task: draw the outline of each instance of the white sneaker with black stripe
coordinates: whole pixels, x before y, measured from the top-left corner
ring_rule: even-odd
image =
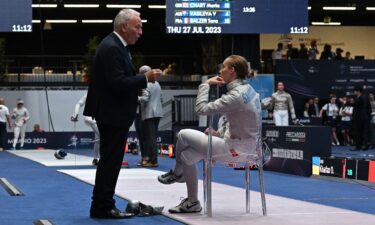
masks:
[[[171,208],[169,209],[169,213],[196,213],[201,212],[202,208],[200,204],[199,200],[198,200],[194,202],[189,201],[188,198],[184,198],[179,205]]]

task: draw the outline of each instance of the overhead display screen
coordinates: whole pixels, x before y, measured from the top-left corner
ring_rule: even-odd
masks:
[[[32,32],[32,0],[1,0],[0,9],[0,32]]]
[[[166,32],[172,34],[200,34],[223,33],[233,34],[250,33],[308,33],[308,0],[166,0]]]

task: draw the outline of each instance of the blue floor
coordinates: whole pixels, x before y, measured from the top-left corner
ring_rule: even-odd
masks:
[[[367,213],[375,214],[375,183],[361,182],[359,183],[353,180],[347,180],[332,178],[322,177],[322,180],[318,177],[309,178],[268,171],[265,171],[265,178],[266,192],[270,194],[331,206]],[[222,165],[213,168],[213,181],[238,187],[244,187],[244,171],[233,170]],[[174,159],[164,158],[159,158],[160,167],[156,168],[157,170],[166,171],[170,170],[174,164]],[[252,182],[251,189],[259,192],[258,171],[251,171],[251,178]],[[126,154],[125,159],[128,160],[131,167],[135,167],[136,162],[140,157],[129,154]],[[333,152],[340,151],[346,151],[349,153],[348,147],[338,147],[333,149]],[[92,151],[83,151],[79,154],[91,155]],[[366,151],[366,154],[372,154],[372,151]],[[202,165],[199,165],[200,171],[202,171]],[[202,172],[199,177],[202,179]],[[356,154],[363,154],[363,152]]]
[[[81,225],[97,224],[180,224],[175,221],[163,216],[145,217],[137,217],[130,219],[118,221],[110,220],[91,220],[88,215],[92,186],[55,171],[59,169],[80,169],[84,167],[46,167],[26,159],[14,156],[6,152],[0,152],[0,177],[5,177],[24,192],[26,196],[11,197],[0,187],[0,225],[17,225],[30,224],[37,219],[49,219],[59,225],[83,224]],[[348,182],[344,180],[331,180],[316,178],[308,178],[266,171],[265,176],[266,192],[270,194],[346,209],[367,213],[375,215],[375,186],[371,183],[360,184],[352,181]],[[244,172],[231,169],[219,165],[213,169],[213,181],[243,188]],[[174,164],[174,160],[167,158],[159,158],[160,167],[156,170],[168,171]],[[251,171],[252,190],[259,190],[257,171]],[[138,156],[127,154],[125,158],[131,166],[135,167]],[[117,206],[123,210],[127,201],[117,198]],[[92,150],[77,150],[78,154],[92,156]]]
[[[96,220],[89,218],[90,199],[92,190],[92,186],[60,173],[54,168],[45,167],[39,164],[26,159],[14,156],[6,152],[0,152],[0,177],[4,177],[23,192],[26,196],[11,196],[0,187],[0,225],[27,225],[38,219],[49,219],[57,225],[75,225],[104,224],[108,225],[117,224],[182,224],[164,216],[142,217],[136,217],[124,220]],[[126,203],[124,200],[117,198],[117,206],[124,211]]]

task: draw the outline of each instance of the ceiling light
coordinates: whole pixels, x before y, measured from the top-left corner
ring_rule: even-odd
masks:
[[[32,20],[32,23],[41,23],[41,20]]]
[[[142,20],[141,19],[142,23],[147,23],[147,20]]]
[[[371,11],[375,11],[375,7],[366,7],[366,10]]]
[[[334,7],[325,6],[324,5],[323,10],[356,10],[356,7],[341,7],[343,6],[337,7],[336,6]]]
[[[77,23],[77,20],[46,20],[47,23]]]
[[[64,7],[67,8],[98,8],[99,6],[99,4],[64,4]]]
[[[112,20],[82,20],[82,23],[111,23],[114,21]]]
[[[57,4],[32,4],[32,8],[56,8],[57,6]]]
[[[307,9],[310,10],[311,10],[312,7],[310,6],[309,5]]]
[[[148,8],[153,9],[165,9],[166,7],[166,5],[148,5]]]
[[[107,4],[106,7],[109,8],[141,8],[141,5],[128,5],[112,4]]]
[[[338,26],[341,25],[341,22],[331,22],[327,23],[323,22],[313,22],[310,24],[315,25],[324,25],[322,26],[327,25],[331,25],[336,26],[334,25]]]

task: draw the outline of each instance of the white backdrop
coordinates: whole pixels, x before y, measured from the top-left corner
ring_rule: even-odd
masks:
[[[10,113],[12,113],[13,108],[16,107],[17,98],[23,99],[25,103],[25,107],[30,111],[30,120],[27,127],[27,131],[32,131],[34,123],[38,123],[46,131],[52,131],[52,128],[48,126],[48,115],[45,91],[29,91],[21,90],[19,91],[0,91],[0,96],[5,98],[5,104],[9,109]],[[85,90],[54,90],[52,91],[48,91],[50,110],[55,131],[73,131],[74,129],[73,123],[70,120],[71,115],[73,114],[75,105],[86,92]],[[176,95],[196,94],[198,90],[162,90],[163,101],[166,102],[171,99]],[[81,109],[77,126],[77,131],[92,131],[89,127],[85,125],[82,119],[82,109]],[[161,126],[169,121],[162,120],[160,124]],[[133,126],[130,130],[134,130]],[[163,110],[169,110],[168,108]]]

